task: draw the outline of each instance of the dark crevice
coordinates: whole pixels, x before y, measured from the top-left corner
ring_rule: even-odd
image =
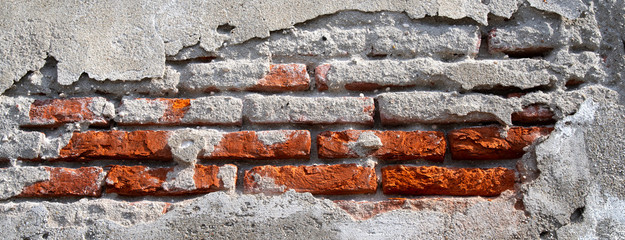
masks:
[[[551,87],[547,85],[539,86],[531,88],[523,89],[518,87],[510,86],[506,86],[497,85],[493,86],[483,87],[478,87],[471,91],[466,92],[471,94],[471,92],[476,93],[494,95],[500,96],[508,98],[513,97],[520,97],[528,93],[540,91],[546,92],[551,91]]]
[[[583,221],[583,216],[585,209],[585,207],[581,207],[579,208],[578,208],[572,213],[570,217],[570,221],[573,223],[578,223]]]
[[[543,240],[553,240],[558,239],[557,234],[555,231],[544,231],[540,233],[540,239]]]
[[[535,47],[531,48],[519,49],[511,51],[506,50],[500,51],[506,54],[511,58],[543,58],[549,55],[553,50],[553,48],[547,47]]]
[[[225,24],[219,25],[216,30],[217,30],[218,33],[223,34],[230,34],[236,27],[231,25],[227,23]]]

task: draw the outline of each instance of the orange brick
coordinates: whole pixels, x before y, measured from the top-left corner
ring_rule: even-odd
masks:
[[[374,168],[370,167],[357,166],[356,164],[341,164],[339,165],[292,166],[259,166],[245,172],[244,181],[245,191],[248,193],[281,193],[286,191],[292,189],[298,192],[308,192],[313,194],[332,195],[375,193],[377,186],[377,177]]]
[[[331,68],[331,64],[320,64],[322,65],[318,65],[315,69],[315,75],[316,83],[318,91],[323,91],[328,90],[327,79],[327,75]]]
[[[382,179],[383,193],[388,194],[421,195],[442,195],[465,196],[496,196],[506,190],[514,188],[515,178],[515,174],[513,170],[502,168],[501,167],[488,169],[470,168],[449,168],[432,166],[416,167],[398,165],[382,167]]]
[[[308,158],[310,154],[311,139],[309,131],[303,130],[283,130],[279,131],[265,131],[261,132],[247,131],[236,132],[224,134],[219,144],[214,147],[214,151],[207,155],[201,157],[205,159],[297,159]],[[273,138],[282,138],[285,140],[272,143],[267,143],[263,142],[263,135],[273,135]],[[267,137],[272,138],[272,136]]]
[[[254,86],[247,90],[258,91],[298,91],[307,90],[310,85],[310,78],[307,72],[306,64],[274,64],[270,66],[270,70],[268,74],[258,81],[257,85]]]
[[[532,124],[549,123],[554,122],[554,114],[547,105],[535,104],[533,105],[527,106],[523,108],[523,111],[513,113],[511,116],[513,122],[516,123]]]
[[[446,143],[443,132],[431,131],[382,131],[360,130],[348,130],[337,132],[323,132],[317,136],[318,153],[319,157],[332,159],[339,158],[353,158],[369,156],[374,156],[380,159],[389,160],[408,160],[421,159],[433,161],[443,161],[446,149]],[[377,139],[363,139],[363,133],[373,134]],[[379,139],[379,142],[375,141]]]
[[[65,147],[60,150],[59,160],[111,159],[139,159],[162,160],[168,160],[172,159],[171,150],[167,145],[167,141],[169,133],[166,131],[134,131],[130,132],[122,131],[88,131],[86,132],[74,132],[70,141]]]
[[[100,175],[103,171],[102,168],[96,167],[82,167],[77,169],[63,168],[58,168],[46,167],[46,169],[50,174],[50,179],[46,181],[38,182],[29,186],[25,187],[19,197],[54,197],[77,196],[99,197],[102,193]]]
[[[513,127],[508,130],[506,137],[502,137],[500,133],[501,129],[497,127],[478,127],[474,128],[467,128],[450,131],[448,135],[449,139],[450,147],[453,159],[462,160],[487,160],[520,158],[526,152],[522,149],[531,144],[539,137],[549,135],[553,128],[547,127]]]
[[[154,195],[161,196],[205,193],[223,190],[227,190],[223,180],[219,176],[220,167],[212,165],[208,166],[200,165],[196,165],[194,175],[195,189],[168,189],[164,188],[164,184],[167,180],[167,174],[175,170],[172,168],[150,168],[143,166],[124,166],[116,165],[111,168],[106,177],[106,193],[115,193],[120,195],[135,196]],[[236,182],[236,176],[231,181]]]
[[[107,125],[108,121],[101,116],[95,114],[89,109],[89,105],[93,102],[94,98],[87,97],[85,98],[53,99],[41,100],[35,100],[31,105],[29,113],[30,121],[29,123],[24,124],[24,126],[58,126],[66,123],[83,122],[89,122],[93,125]]]

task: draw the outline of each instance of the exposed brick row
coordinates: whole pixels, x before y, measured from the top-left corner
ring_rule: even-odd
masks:
[[[371,156],[383,160],[412,160],[443,161],[449,143],[453,159],[462,160],[487,160],[520,158],[524,153],[524,149],[540,137],[549,135],[553,128],[549,127],[513,127],[506,130],[500,127],[491,126],[457,129],[449,132],[447,142],[442,131],[385,131],[363,130],[328,131],[320,133],[317,137],[318,156],[323,159],[360,158]],[[259,160],[264,159],[305,159],[310,157],[311,141],[310,131],[304,130],[288,130],[221,132],[212,130],[194,130],[194,136],[187,136],[183,134],[182,138],[187,138],[190,143],[200,140],[200,152],[196,158],[211,160],[223,159],[225,160],[240,159]],[[169,140],[176,132],[147,130],[127,131],[111,130],[113,131],[96,131],[74,132],[67,145],[61,148],[58,156],[50,160],[79,161],[117,159],[134,160],[173,160],[172,147]]]
[[[216,166],[212,165],[196,165],[192,168],[151,168],[144,166],[129,166],[113,165],[104,178],[103,169],[98,167],[84,167],[76,169],[45,167],[50,174],[50,180],[38,182],[24,188],[18,197],[58,197],[77,196],[100,197],[103,191],[129,196],[141,196],[150,195],[161,196],[206,193],[217,191],[233,191],[237,176],[237,167],[233,165]],[[373,167],[350,164],[338,164],[336,165],[289,166],[259,166],[245,171],[243,184],[246,193],[280,194],[288,190],[324,195],[367,194],[376,192],[378,185],[378,177]],[[513,189],[515,181],[515,174],[513,170],[502,168],[481,169],[474,168],[417,167],[397,165],[382,167],[382,185],[384,194],[419,195],[490,196],[495,196],[506,190]]]
[[[59,160],[72,160],[79,161],[95,159],[125,159],[148,160],[169,160],[173,159],[171,148],[168,144],[168,138],[172,135],[172,131],[137,130],[139,131],[97,131],[75,132],[67,145],[60,150]],[[213,131],[198,131],[206,140],[203,153],[197,157],[201,159],[272,159],[307,158],[310,153],[311,138],[309,132],[305,130],[278,130],[274,131],[262,131],[256,132],[252,131],[232,132],[228,133]]]

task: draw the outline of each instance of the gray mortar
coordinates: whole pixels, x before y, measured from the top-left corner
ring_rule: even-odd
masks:
[[[117,110],[117,114],[115,118],[115,121],[120,123],[137,124],[158,123],[160,118],[161,118],[165,115],[165,111],[168,109],[168,105],[166,103],[159,101],[153,101],[149,99],[144,99],[124,98],[121,105]]]
[[[88,104],[87,109],[89,109],[95,116],[104,118],[105,119],[111,119],[115,117],[115,106],[104,98],[100,97],[94,97],[96,98],[92,98],[90,103]]]
[[[37,182],[49,180],[51,174],[43,167],[21,167],[19,168],[4,168],[0,169],[0,189],[2,189],[0,192],[0,199],[4,200],[10,198],[19,194],[22,192],[24,187],[31,185]]]
[[[175,161],[180,165],[193,167],[197,161],[197,158],[200,152],[204,149],[207,144],[207,140],[205,132],[200,130],[190,129],[184,129],[178,130],[172,132],[169,137],[167,141],[170,148]]]
[[[195,172],[195,164],[187,165],[188,164],[183,165],[179,164],[174,167],[173,171],[170,171],[167,175],[167,179],[162,185],[164,190],[173,192],[182,191],[191,191],[197,189],[194,178]]]
[[[368,106],[373,106],[374,103],[372,98],[341,97],[343,98],[317,97],[312,98],[308,97],[274,96],[264,96],[257,94],[251,94],[246,96],[244,102],[243,117],[254,123],[325,123],[329,124],[338,123],[361,123],[366,124],[373,121],[373,116],[364,110]]]
[[[255,61],[228,61],[205,63],[192,63],[186,66],[181,70],[180,81],[179,85],[181,89],[191,92],[201,92],[217,90],[243,90],[255,86],[258,82],[269,70],[269,62],[266,60],[259,60]]]
[[[373,132],[366,131],[359,134],[357,141],[348,143],[348,146],[351,151],[362,157],[368,156],[372,152],[383,146],[380,138]]]
[[[258,140],[260,140],[264,145],[269,146],[278,143],[282,143],[288,140],[290,136],[289,135],[293,132],[287,131],[257,131],[256,133]]]
[[[242,121],[242,100],[238,98],[230,97],[214,96],[216,97],[204,97],[193,99],[191,100],[189,109],[181,120],[184,123],[208,123],[230,125],[234,124],[236,125],[240,125]]]
[[[220,167],[217,176],[222,182],[223,183],[223,187],[227,189],[226,192],[231,193],[229,194],[234,194],[236,189],[237,170],[237,166],[231,164],[227,164]]]

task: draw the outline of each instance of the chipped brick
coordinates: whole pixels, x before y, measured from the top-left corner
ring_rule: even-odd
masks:
[[[101,178],[100,176],[103,171],[101,167],[82,167],[77,169],[49,167],[45,168],[50,174],[50,179],[46,181],[38,182],[29,186],[25,187],[19,197],[56,197],[79,196],[97,197],[101,196],[102,189],[101,186]]]
[[[353,158],[369,156],[374,156],[380,159],[389,160],[408,160],[421,159],[433,161],[443,161],[446,148],[446,144],[443,132],[431,131],[381,131],[359,130],[348,130],[337,132],[323,132],[317,136],[318,153],[319,157],[332,159],[339,158]],[[369,133],[374,134],[380,142],[379,146],[368,144],[363,137],[363,133]]]
[[[207,193],[216,191],[229,190],[224,186],[224,182],[219,175],[220,167],[213,165],[206,166],[204,165],[195,165],[195,171],[194,175],[195,189],[188,190],[186,189],[167,189],[162,186],[167,180],[167,175],[175,169],[171,168],[149,168],[145,166],[126,166],[117,165],[112,166],[106,177],[106,192],[129,196],[135,196],[154,195],[158,196],[173,195],[192,194]]]
[[[547,127],[512,127],[507,132],[507,136],[503,137],[500,133],[501,129],[497,127],[477,127],[473,128],[468,128],[453,130],[448,133],[450,147],[453,159],[464,160],[487,160],[520,158],[526,152],[522,149],[533,143],[533,141],[540,137],[549,135],[553,128]]]
[[[374,193],[377,188],[377,177],[374,168],[359,166],[355,164],[342,164],[338,165],[293,166],[259,166],[245,172],[244,181],[245,191],[248,193],[281,193],[286,191],[292,189],[298,192],[308,192],[313,194],[332,195]]]
[[[496,196],[506,190],[514,188],[515,178],[515,174],[513,170],[499,167],[487,169],[471,168],[450,168],[431,166],[416,167],[397,165],[382,167],[382,179],[383,193],[388,194],[421,195],[442,195],[465,196]]]
[[[100,159],[139,159],[162,160],[168,160],[172,159],[171,150],[167,145],[167,141],[169,133],[166,131],[141,131],[128,132],[124,131],[98,131],[74,132],[68,144],[60,150],[59,158],[56,160],[77,160]]]

